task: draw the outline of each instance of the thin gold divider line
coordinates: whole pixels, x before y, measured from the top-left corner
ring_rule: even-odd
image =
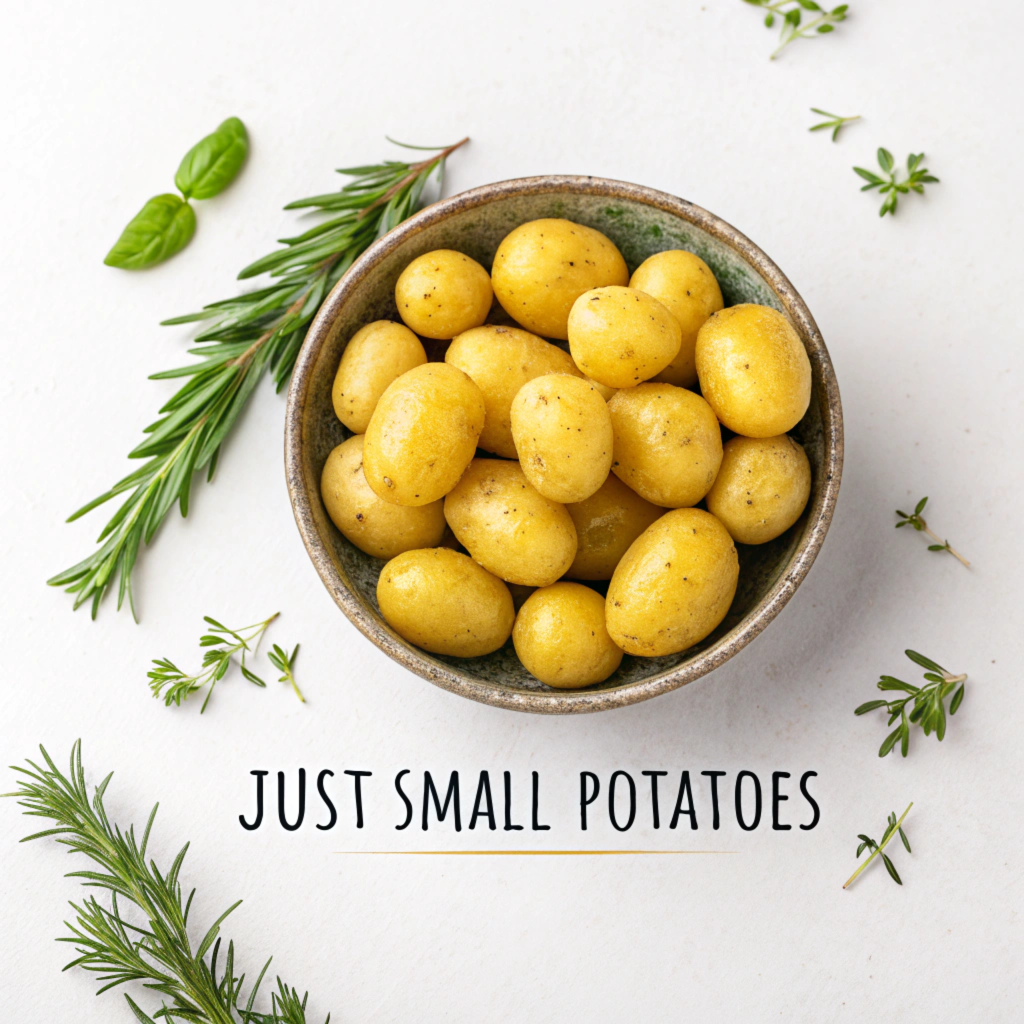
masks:
[[[334,852],[340,855],[457,856],[613,856],[636,855],[702,855],[735,854],[739,851],[717,850],[654,850],[632,849],[606,850],[557,850],[546,849],[542,850],[390,850],[386,851],[372,850],[343,850]]]

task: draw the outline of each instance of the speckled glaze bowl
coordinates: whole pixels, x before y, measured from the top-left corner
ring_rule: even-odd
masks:
[[[823,543],[839,491],[843,449],[842,415],[838,387],[826,347],[808,308],[779,268],[751,241],[714,215],[677,197],[628,183],[581,176],[546,176],[511,180],[470,190],[428,207],[373,244],[337,284],[313,321],[294,371],[288,399],[285,444],[287,482],[298,527],[317,572],[341,610],[366,637],[397,662],[436,685],[468,698],[509,709],[552,714],[593,712],[624,706],[671,691],[717,668],[757,636],[775,618],[803,580]],[[499,242],[518,224],[541,217],[564,217],[601,230],[618,245],[631,271],[652,253],[677,247],[693,251],[708,263],[721,285],[726,305],[752,301],[782,310],[796,326],[809,355],[814,379],[809,410],[792,434],[806,447],[813,473],[811,498],[800,521],[774,542],[754,547],[738,546],[741,568],[738,592],[725,622],[701,643],[677,655],[655,658],[625,657],[619,670],[605,682],[577,691],[554,690],[536,680],[519,664],[510,639],[501,650],[482,658],[459,659],[429,654],[405,642],[381,619],[374,591],[383,562],[361,552],[345,539],[329,520],[320,496],[320,473],[330,451],[350,435],[332,412],[331,388],[340,357],[350,337],[365,323],[382,318],[399,320],[393,295],[398,275],[413,258],[436,248],[452,248],[468,254],[489,268]],[[495,322],[509,322],[496,305]]]

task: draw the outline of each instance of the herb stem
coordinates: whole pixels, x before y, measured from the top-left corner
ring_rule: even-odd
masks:
[[[357,219],[361,219],[369,214],[380,205],[384,205],[399,191],[410,184],[429,166],[440,160],[444,160],[453,152],[470,141],[467,136],[458,142],[444,149],[440,153],[410,166],[409,171],[404,178],[394,184],[376,200],[368,206],[358,215]]]
[[[885,848],[894,836],[898,834],[900,827],[912,808],[914,802],[911,802],[898,821],[895,827],[890,830],[888,835],[870,855],[866,861],[862,864],[858,868],[842,887],[845,891],[855,880]]]
[[[934,533],[927,525],[926,521],[922,517],[921,521],[922,525],[922,530],[937,544],[943,546],[946,550],[960,561],[965,567],[970,568],[970,562],[967,560],[946,541]]]

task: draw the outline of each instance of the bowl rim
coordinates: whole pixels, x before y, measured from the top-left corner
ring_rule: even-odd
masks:
[[[288,394],[284,440],[286,481],[295,519],[309,557],[336,604],[361,633],[397,663],[438,686],[467,698],[505,709],[547,714],[587,713],[634,704],[681,687],[722,665],[760,634],[781,611],[806,576],[821,547],[833,515],[840,485],[844,448],[842,411],[837,380],[825,343],[809,309],[784,273],[757,245],[721,218],[686,200],[651,188],[617,180],[581,175],[546,175],[510,179],[473,188],[431,204],[371,244],[330,291],[311,324],[293,370]],[[454,214],[486,205],[496,199],[552,193],[595,195],[612,200],[631,200],[670,213],[700,228],[754,267],[777,297],[807,343],[813,374],[820,378],[825,480],[813,505],[800,542],[774,584],[740,622],[699,655],[656,676],[600,691],[513,691],[475,677],[409,645],[369,612],[343,579],[317,529],[303,470],[305,449],[304,424],[313,366],[339,312],[369,273],[406,240]]]

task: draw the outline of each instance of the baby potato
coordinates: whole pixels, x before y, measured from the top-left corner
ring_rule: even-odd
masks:
[[[445,517],[459,541],[482,566],[507,582],[536,587],[548,586],[564,574],[575,557],[577,542],[573,521],[563,505],[545,498],[530,484],[518,462],[475,458],[444,502]]]
[[[787,435],[766,438],[735,437],[726,443],[721,469],[707,497],[707,507],[724,525],[735,541],[746,544],[761,544],[777,538],[798,520],[809,498],[811,483],[811,471],[808,458],[802,446]]]
[[[742,304],[714,313],[698,331],[695,353],[696,365],[702,393],[724,425],[734,432],[747,437],[766,438],[786,433],[798,423],[808,408],[811,392],[811,371],[810,362],[798,333],[783,313],[762,305]]]
[[[602,395],[606,402],[616,393],[618,389],[609,387],[589,377],[584,376],[585,380],[596,388],[598,392]]]
[[[575,525],[578,543],[575,559],[566,574],[568,578],[588,580],[610,580],[617,565],[633,541],[649,526],[664,514],[666,510],[647,501],[613,475],[609,475],[598,491],[583,501],[565,505]]]
[[[493,652],[503,645],[511,633],[515,615],[512,598],[505,584],[465,555],[445,547],[407,551],[395,557],[384,566],[378,581],[376,594],[382,617],[404,639],[430,652],[464,658],[478,657]]]
[[[606,480],[611,466],[613,447],[612,421],[606,401],[592,384],[578,377],[555,373],[535,378],[522,387],[513,401],[511,409],[512,433],[523,471],[531,484],[545,497],[558,502],[580,502],[594,494]]]
[[[415,506],[426,505],[448,494],[472,459],[485,419],[484,398],[479,388],[463,371],[446,363],[425,363],[408,371],[387,387],[376,406],[367,429],[363,453],[363,468],[368,484],[381,499],[400,505]]]
[[[642,497],[657,505],[673,508],[692,506],[702,499],[713,484],[721,465],[723,449],[719,424],[710,405],[696,393],[668,384],[647,383],[617,393],[608,403],[614,434],[614,454],[612,472]]]
[[[328,514],[335,525],[347,539],[364,552],[378,558],[390,559],[405,551],[435,546],[441,543],[446,527],[441,499],[419,507],[401,506],[381,500],[367,484],[363,470],[364,436],[356,434],[334,449],[328,457],[321,475],[321,494]]]
[[[739,570],[736,548],[725,527],[710,512],[689,508],[667,512],[633,543],[617,567],[608,588],[606,603],[607,629],[612,640],[629,654],[658,657],[686,650],[710,634],[725,618],[736,592]]]
[[[420,341],[408,327],[391,321],[381,320],[368,324],[355,333],[346,346],[337,371],[332,391],[333,406],[338,419],[355,434],[364,434],[373,411],[381,395],[392,382],[408,370],[427,362],[427,355]]]
[[[516,653],[526,669],[542,682],[553,687],[566,689],[583,687],[605,680],[619,667],[624,653],[609,637],[605,623],[605,599],[591,588],[573,582],[559,582],[533,592],[518,612],[512,634]]]
[[[653,255],[643,262],[632,275],[629,286],[649,294],[666,306],[678,322],[681,329],[681,343],[679,351],[667,367],[656,376],[653,380],[690,388],[698,382],[695,361],[695,344],[698,331],[710,315],[722,309],[724,304],[720,287],[711,270],[701,258],[686,250],[668,250]]]
[[[539,337],[519,328],[485,325],[462,333],[453,340],[445,356],[445,361],[464,371],[480,388],[484,397],[486,416],[478,446],[503,457],[515,459],[517,455],[510,423],[510,407],[515,396],[521,387],[533,378],[550,373],[580,374],[568,353]]]
[[[418,334],[431,339],[450,339],[463,332],[484,323],[491,306],[493,295],[490,278],[484,267],[468,256],[453,250],[441,249],[424,254],[412,261],[401,274],[396,285],[396,303],[403,321]]]
[[[492,268],[492,285],[498,301],[512,318],[528,330],[548,338],[568,340],[567,325],[570,309],[579,296],[590,289],[606,285],[626,285],[629,275],[625,261],[614,244],[599,231],[564,219],[539,219],[521,225],[508,234],[499,245]]]
[[[681,342],[681,328],[672,313],[658,300],[636,289],[618,286],[591,289],[576,300],[569,315],[568,328],[570,350],[576,364],[584,374],[609,387],[624,388],[635,386],[664,370],[678,354]]]

